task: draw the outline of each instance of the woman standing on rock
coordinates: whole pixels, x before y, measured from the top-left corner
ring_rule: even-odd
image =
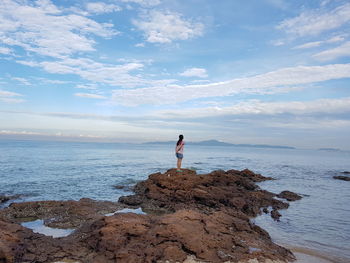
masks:
[[[184,136],[183,135],[179,135],[179,140],[177,142],[175,150],[177,159],[177,172],[181,172],[181,165],[183,157],[183,153],[184,147],[185,142],[183,140]]]

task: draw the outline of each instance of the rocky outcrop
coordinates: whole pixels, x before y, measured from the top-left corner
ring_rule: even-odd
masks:
[[[335,179],[346,181],[350,181],[350,177],[348,176],[333,176],[334,180]]]
[[[294,201],[302,199],[302,196],[299,195],[295,193],[288,191],[282,191],[281,193],[277,195],[277,197],[285,199],[288,201]]]
[[[248,170],[239,171],[235,170],[223,171],[217,171],[207,174],[196,175],[195,171],[185,170],[180,175],[174,168],[163,174],[159,173],[151,174],[147,180],[139,183],[135,186],[135,195],[121,197],[119,201],[127,205],[132,205],[141,206],[144,210],[156,213],[167,213],[174,212],[181,209],[195,209],[201,211],[210,212],[227,209],[242,213],[248,216],[255,216],[259,214],[262,209],[270,206],[276,209],[288,208],[288,204],[274,198],[275,194],[260,189],[254,182],[258,182],[269,179]]]
[[[92,221],[104,216],[104,215],[125,207],[124,205],[116,203],[104,201],[96,201],[86,198],[84,198],[79,201],[43,201],[19,203],[14,203],[0,212],[0,218],[12,222],[19,222],[28,221],[28,219],[34,220],[42,218],[47,226],[57,228],[77,228],[87,221]]]
[[[89,199],[83,199],[79,201],[49,201],[14,204],[0,211],[0,262],[51,262],[60,261],[64,259],[87,263],[132,262],[183,262],[188,256],[206,262],[239,262],[275,260],[285,262],[294,260],[293,254],[288,250],[273,243],[268,233],[251,222],[250,218],[259,214],[263,210],[267,213],[272,206],[271,216],[276,216],[279,209],[287,208],[289,204],[276,199],[274,194],[260,189],[255,183],[269,179],[248,170],[215,171],[208,174],[197,175],[194,171],[188,170],[178,173],[173,169],[163,173],[151,174],[148,179],[137,184],[134,195],[122,197],[118,203],[94,201]],[[18,224],[28,217],[35,219],[43,219],[45,224],[52,227],[69,228],[76,228],[75,232],[67,237],[55,238],[36,233]],[[140,207],[149,214],[119,213],[109,216],[103,216],[126,206]]]
[[[256,258],[262,260],[267,259],[292,260],[293,256],[289,251],[277,245],[273,244],[267,232],[258,227],[251,224],[248,220],[234,213],[219,211],[210,214],[206,214],[191,210],[180,210],[174,213],[161,216],[149,216],[133,214],[120,214],[102,219],[94,223],[92,233],[85,239],[80,240],[83,244],[87,244],[96,251],[106,251],[94,257],[93,262],[136,262],[152,262],[168,260],[172,262],[183,262],[189,254],[196,258],[208,262],[232,262],[245,261]]]
[[[4,195],[0,195],[0,204],[7,202],[10,200],[16,199],[19,198],[19,195],[12,196]]]

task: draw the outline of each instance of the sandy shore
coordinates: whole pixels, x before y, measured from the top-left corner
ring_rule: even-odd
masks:
[[[350,262],[346,259],[342,259],[329,256],[317,251],[304,248],[295,247],[287,246],[289,245],[285,245],[283,246],[291,250],[296,257],[297,258],[296,263],[345,263]]]

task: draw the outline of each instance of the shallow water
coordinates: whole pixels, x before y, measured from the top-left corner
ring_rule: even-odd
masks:
[[[310,150],[242,148],[234,147],[208,147],[186,145],[183,167],[190,167],[200,173],[204,173],[219,169],[243,169],[248,168],[255,172],[278,179],[259,183],[261,188],[277,193],[288,190],[304,195],[302,200],[291,202],[289,209],[280,211],[282,215],[280,222],[275,222],[268,216],[262,216],[255,219],[256,223],[266,229],[277,243],[319,251],[335,257],[343,262],[350,262],[350,182],[336,180],[331,177],[343,171],[350,171],[350,152],[333,152]],[[172,145],[144,145],[93,143],[14,141],[0,141],[0,194],[14,195],[19,193],[22,197],[15,202],[41,200],[76,200],[85,197],[101,200],[117,201],[120,196],[130,194],[127,190],[115,189],[114,185],[130,186],[141,180],[145,180],[150,173],[163,172],[175,166],[175,158]]]
[[[61,237],[65,237],[73,233],[75,229],[65,229],[53,228],[45,226],[43,220],[38,219],[38,220],[21,223],[21,225],[32,230],[35,233],[39,233],[47,236],[51,236],[55,238]]]

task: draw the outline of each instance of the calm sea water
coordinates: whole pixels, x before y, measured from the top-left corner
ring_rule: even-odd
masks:
[[[208,147],[186,145],[183,167],[194,169],[199,173],[204,173],[219,169],[249,169],[262,175],[276,178],[277,180],[260,183],[261,188],[277,193],[288,190],[305,195],[302,200],[290,203],[290,208],[282,211],[281,222],[275,222],[268,216],[260,216],[253,221],[268,231],[275,242],[282,244],[286,244],[290,247],[307,248],[323,253],[339,262],[350,262],[350,182],[335,180],[331,177],[343,171],[350,171],[350,152],[329,152],[314,150],[286,149],[263,149],[228,147]],[[25,141],[0,141],[0,194],[14,195],[20,194],[21,198],[15,201],[53,200],[77,200],[83,197],[87,197],[95,199],[116,201],[120,196],[130,194],[127,190],[114,189],[113,185],[123,185],[130,186],[141,180],[145,180],[150,173],[163,172],[175,166],[174,146],[161,145],[142,145],[99,143],[49,142]]]

